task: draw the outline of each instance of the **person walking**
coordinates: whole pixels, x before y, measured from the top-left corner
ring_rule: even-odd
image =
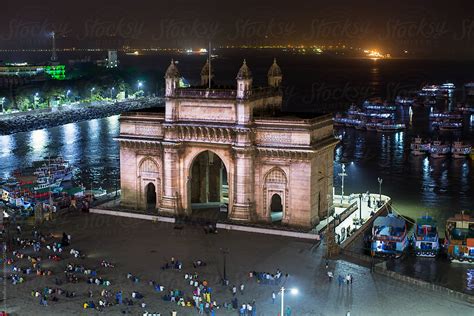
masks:
[[[332,271],[328,271],[327,273],[329,281],[331,282],[333,278],[333,272]]]
[[[240,286],[240,291],[241,295],[243,295],[244,289],[244,285],[243,282]]]
[[[346,282],[349,286],[350,282],[350,276],[348,273],[346,276]]]
[[[351,284],[353,283],[353,278],[352,274],[349,274],[350,285]]]
[[[343,284],[344,280],[343,276],[340,274],[339,273],[338,280],[339,286],[341,286]]]
[[[272,304],[275,304],[276,295],[275,292],[272,292]]]
[[[235,296],[237,292],[237,289],[235,285],[233,285],[232,289],[232,293],[234,297]]]

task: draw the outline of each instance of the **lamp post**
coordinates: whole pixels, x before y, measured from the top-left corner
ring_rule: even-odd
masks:
[[[113,92],[115,89],[113,86],[110,90],[110,98],[113,99]]]
[[[362,196],[363,196],[361,192],[359,195],[359,222],[361,226],[362,224]]]
[[[138,81],[137,84],[137,94],[141,91],[142,91],[143,86],[143,82],[142,81]]]
[[[281,296],[281,311],[280,315],[283,316],[284,314],[284,300],[285,290],[287,290],[283,287],[282,286],[280,290]],[[292,288],[291,290],[290,288],[290,293],[294,295],[297,295],[298,293],[298,289],[294,288]]]
[[[344,178],[349,175],[345,172],[345,166],[346,165],[342,164],[342,172],[337,175],[341,176],[341,204],[343,203],[344,193]]]
[[[66,99],[67,102],[69,99],[69,95],[71,92],[71,90],[67,90],[66,93],[65,97]]]
[[[92,87],[90,90],[90,96],[92,102],[93,91],[95,90],[95,87]]]
[[[33,102],[34,100],[33,104],[35,109],[37,108],[37,102],[39,97],[39,93],[37,92],[36,92],[33,97]]]
[[[381,197],[381,188],[383,180],[382,178],[378,177],[379,189],[379,202],[380,204],[382,200]]]
[[[226,258],[229,251],[228,249],[224,249],[222,248],[220,249],[223,255],[223,284],[226,285],[228,284],[226,270]]]
[[[4,107],[5,97],[2,97],[0,100],[1,100],[2,114],[4,113]]]

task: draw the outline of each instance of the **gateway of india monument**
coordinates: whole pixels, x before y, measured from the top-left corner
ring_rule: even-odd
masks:
[[[333,184],[333,156],[337,141],[333,134],[332,115],[325,115],[282,112],[282,72],[275,60],[268,72],[268,87],[256,88],[252,86],[252,73],[245,61],[236,75],[236,87],[225,89],[213,88],[209,61],[205,64],[201,74],[201,85],[194,87],[180,87],[180,72],[172,60],[165,74],[165,106],[121,114],[120,122],[120,157],[121,179],[121,206],[125,208],[144,210],[157,215],[188,216],[211,213],[218,218],[251,223],[278,222],[284,225],[309,228],[319,223],[332,208]]]

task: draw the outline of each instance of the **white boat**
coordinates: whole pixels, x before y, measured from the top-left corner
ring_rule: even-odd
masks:
[[[437,123],[437,127],[442,131],[446,131],[457,130],[462,129],[463,125],[462,122],[444,121]]]
[[[40,184],[34,187],[34,190],[38,191],[40,190],[49,188],[52,189],[60,187],[61,182],[52,182],[54,183],[50,183]]]
[[[411,153],[414,155],[424,155],[430,152],[431,144],[430,142],[423,142],[423,139],[420,137],[415,137],[410,145]]]
[[[395,124],[387,122],[383,122],[385,123],[381,123],[377,124],[377,129],[376,127],[377,132],[395,132],[403,130],[406,128],[405,124]]]
[[[433,158],[442,158],[447,156],[450,152],[450,145],[446,144],[443,144],[441,141],[437,140],[432,143],[430,149],[430,156]]]
[[[460,159],[464,158],[470,155],[472,151],[472,149],[471,145],[465,144],[461,141],[455,141],[452,146],[451,149],[451,151],[453,158]]]

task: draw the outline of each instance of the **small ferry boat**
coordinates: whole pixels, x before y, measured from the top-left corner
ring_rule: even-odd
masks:
[[[458,130],[462,129],[463,125],[462,122],[448,121],[441,121],[443,122],[438,122],[438,124],[434,125],[441,131],[447,131]],[[433,123],[435,123],[434,121]]]
[[[420,137],[415,137],[417,138],[414,138],[410,145],[411,153],[414,155],[424,155],[430,152],[431,144],[429,141],[422,141],[424,140]]]
[[[398,258],[403,255],[408,245],[407,228],[405,220],[392,214],[385,216],[381,216],[376,219],[373,224],[372,231],[371,252],[372,256],[380,256],[384,257],[386,256]]]
[[[381,101],[382,100],[377,99],[373,100],[368,100],[364,101],[363,106],[363,107],[366,110],[377,111],[396,111],[397,107],[394,105],[390,105]]]
[[[445,244],[446,252],[449,260],[462,262],[467,260],[470,264],[474,262],[474,218],[462,212],[461,214],[457,214],[446,221]]]
[[[444,112],[436,112],[434,111],[429,114],[430,121],[431,120],[447,120],[445,119],[454,120],[462,120],[463,118],[463,114],[458,112],[448,112],[450,111]]]
[[[431,144],[430,151],[430,156],[433,158],[442,158],[447,156],[450,152],[450,145],[446,144],[443,144],[441,141],[437,140]]]
[[[412,105],[416,102],[416,98],[412,97],[404,97],[399,95],[399,96],[396,97],[395,102],[395,103],[403,105]]]
[[[440,248],[438,232],[437,227],[437,221],[429,216],[422,216],[421,218],[417,219],[413,239],[413,246],[416,256],[432,257],[436,257],[439,252]]]
[[[451,149],[452,157],[458,159],[465,158],[471,154],[472,150],[472,149],[471,145],[466,144],[461,141],[455,141],[451,147]]]
[[[403,130],[406,128],[405,124],[396,124],[389,122],[382,122],[384,123],[379,123],[376,128],[377,132],[395,132]]]

